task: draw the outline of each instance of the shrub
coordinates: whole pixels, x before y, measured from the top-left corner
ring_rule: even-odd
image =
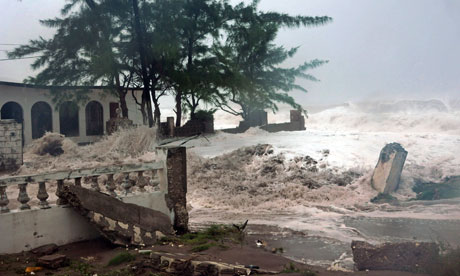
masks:
[[[199,111],[195,112],[194,117],[196,120],[205,121],[210,121],[214,120],[214,113],[218,110],[216,109],[213,109],[209,110],[197,110]]]
[[[110,266],[115,266],[120,264],[123,263],[129,262],[135,260],[135,256],[133,255],[128,252],[122,252],[110,260],[108,264]]]

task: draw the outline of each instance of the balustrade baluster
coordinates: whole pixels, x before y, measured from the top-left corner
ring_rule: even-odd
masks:
[[[139,187],[139,191],[144,192],[146,191],[144,187],[146,186],[146,179],[143,174],[143,171],[139,171],[138,174],[137,186]]]
[[[39,205],[41,209],[46,209],[50,208],[50,207],[47,200],[49,196],[46,189],[46,183],[44,182],[39,182],[39,189],[37,194],[37,198],[40,200]]]
[[[130,188],[132,187],[131,182],[129,178],[129,173],[125,173],[125,179],[124,179],[122,184],[121,186],[125,191],[125,195],[128,195],[130,192]]]
[[[114,175],[112,174],[107,174],[108,178],[106,184],[106,188],[109,192],[109,194],[115,197],[118,195],[115,192],[116,187],[114,181]]]
[[[30,205],[28,204],[27,204],[30,200],[30,199],[27,193],[27,183],[20,183],[22,184],[18,184],[19,189],[18,200],[21,204],[20,209],[23,210],[30,209]]]
[[[6,213],[10,211],[8,207],[9,200],[8,199],[6,191],[7,186],[3,185],[0,185],[0,213]]]
[[[98,184],[98,176],[92,176],[91,189],[95,191],[100,191],[100,188]]]
[[[64,180],[57,180],[57,185],[56,194],[58,197],[56,204],[59,205],[67,205],[68,203],[68,202],[65,198],[61,197],[63,196]]]
[[[81,178],[75,178],[75,186],[77,186],[81,187]]]

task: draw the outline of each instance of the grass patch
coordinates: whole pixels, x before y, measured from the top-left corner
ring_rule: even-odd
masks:
[[[389,203],[391,204],[398,203],[398,201],[396,198],[389,194],[379,193],[378,195],[370,200],[370,202],[376,204]]]
[[[213,225],[208,228],[198,232],[193,232],[185,234],[177,239],[181,242],[181,243],[194,246],[195,250],[204,249],[199,251],[203,251],[206,250],[213,246],[219,245],[223,248],[225,248],[224,242],[237,243],[242,243],[244,240],[244,232],[239,230],[234,227],[223,225]]]
[[[245,234],[244,229],[242,230],[234,226],[220,225],[213,225],[205,229],[197,232],[190,232],[185,234],[181,236],[173,237],[164,237],[159,240],[160,244],[173,243],[188,245],[192,246],[191,251],[196,252],[206,251],[212,247],[216,246],[222,249],[228,249],[228,246],[224,243],[237,243],[241,244],[244,242]]]
[[[192,248],[191,251],[194,252],[200,252],[205,251],[216,245],[215,243],[207,243],[205,244],[199,245]]]
[[[244,230],[247,222],[243,226],[233,225],[234,226],[222,225],[213,225],[207,228],[197,232],[190,232],[185,234],[181,236],[171,236],[163,237],[157,242],[160,244],[166,244],[171,243],[188,245],[192,246],[191,251],[196,252],[206,251],[212,247],[216,246],[222,249],[226,249],[230,248],[224,243],[230,243],[241,244],[244,242],[245,234]]]
[[[280,272],[283,273],[299,273],[303,276],[314,276],[318,275],[314,272],[308,269],[300,269],[296,267],[294,263],[290,262],[289,264],[285,266],[285,268]]]
[[[113,258],[109,261],[108,266],[115,266],[124,263],[129,262],[135,260],[136,257],[128,252],[122,252]]]
[[[70,269],[78,273],[82,276],[92,276],[93,274],[93,269],[94,269],[90,264],[78,261],[74,261],[76,262],[71,262],[70,267]]]
[[[443,182],[439,183],[429,182],[423,182],[420,180],[416,180],[413,190],[416,194],[415,200],[429,200],[448,199],[453,198],[460,197],[460,181],[459,177],[452,177],[450,178],[446,178]]]

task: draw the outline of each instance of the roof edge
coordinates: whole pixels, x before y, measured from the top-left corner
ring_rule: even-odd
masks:
[[[4,81],[0,81],[0,85],[10,86],[17,87],[33,88],[46,89],[109,89],[112,87],[106,86],[64,86],[44,85],[38,85],[22,83]],[[138,90],[142,90],[142,88],[128,88],[131,89]]]

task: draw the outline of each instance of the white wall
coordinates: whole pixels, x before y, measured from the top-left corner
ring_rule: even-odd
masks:
[[[12,101],[17,103],[22,107],[23,111],[24,125],[23,123],[25,144],[32,142],[32,133],[31,110],[32,106],[37,102],[42,101],[48,103],[52,109],[53,132],[60,133],[59,118],[59,113],[56,109],[49,95],[49,90],[45,89],[35,88],[16,86],[4,84],[0,84],[0,109],[6,103]],[[89,94],[90,100],[89,101],[79,105],[79,137],[68,137],[78,143],[82,143],[93,142],[99,139],[99,136],[86,136],[86,127],[85,110],[86,104],[90,101],[97,101],[103,105],[103,111],[104,133],[105,131],[105,124],[108,119],[109,121],[110,113],[109,102],[119,102],[118,98],[105,92],[100,89],[94,89],[90,95]],[[142,124],[142,115],[130,92],[126,96],[127,105],[129,110],[129,117],[134,123],[139,125]],[[135,91],[139,100],[141,91]]]
[[[5,254],[18,253],[22,251],[27,251],[40,246],[52,243],[59,245],[63,245],[74,242],[93,239],[99,237],[100,235],[96,228],[91,225],[88,220],[69,207],[51,205],[51,209],[39,209],[35,207],[31,210],[22,211],[14,210],[8,213],[0,214],[0,254]],[[154,193],[131,195],[122,198],[123,202],[135,204],[162,212],[170,218],[172,224],[174,221],[174,213],[166,207],[165,192],[154,192]]]
[[[97,238],[99,235],[98,231],[84,218],[77,213],[71,208],[66,208],[57,206],[53,206],[52,208],[44,210],[38,209],[16,212],[12,212],[0,215],[0,250],[0,254],[18,253],[22,251],[27,251],[46,244],[54,243],[58,245],[62,245],[74,242]]]

